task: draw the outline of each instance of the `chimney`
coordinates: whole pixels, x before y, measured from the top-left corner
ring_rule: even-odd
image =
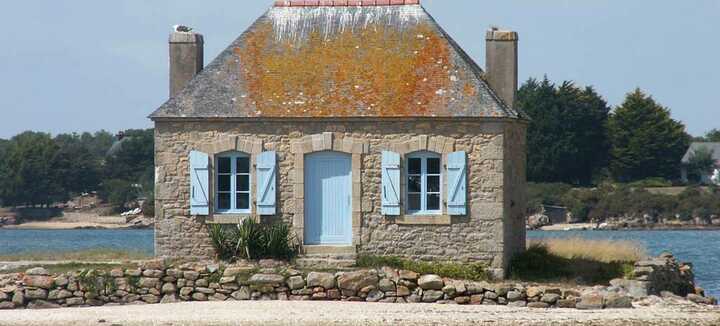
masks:
[[[169,38],[170,82],[170,96],[171,98],[178,94],[203,68],[204,64],[204,43],[203,36],[198,33],[192,32],[192,29],[185,26],[175,26]]]
[[[515,104],[518,87],[518,36],[517,32],[502,30],[494,27],[487,31],[486,38],[486,79],[490,86],[495,92],[509,107],[513,108]]]

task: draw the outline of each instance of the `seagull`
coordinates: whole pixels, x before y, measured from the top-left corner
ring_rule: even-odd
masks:
[[[193,29],[190,27],[182,25],[174,25],[173,28],[175,32],[191,32]]]

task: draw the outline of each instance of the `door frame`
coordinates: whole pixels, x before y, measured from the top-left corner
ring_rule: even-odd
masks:
[[[320,219],[319,230],[311,230],[319,232],[317,239],[312,239],[315,243],[309,244],[307,238],[312,233],[304,234],[305,241],[304,245],[309,246],[348,246],[352,244],[352,182],[351,154],[334,151],[323,151],[310,153],[305,155],[305,166],[309,168],[305,170],[306,194],[304,201],[305,225],[309,224],[316,219]],[[308,216],[308,210],[311,203],[312,196],[317,196],[324,197],[324,194],[309,194],[307,188],[310,184],[308,178],[313,174],[309,171],[314,171],[308,166],[315,160],[322,161],[326,161],[339,164],[343,169],[347,169],[347,174],[342,176],[347,178],[347,184],[342,186],[344,189],[331,190],[334,192],[343,192],[337,200],[345,201],[346,200],[350,201],[349,205],[341,211],[343,216],[337,216],[334,218],[343,219],[338,223],[341,223],[344,230],[341,235],[343,239],[336,240],[343,243],[324,243],[323,238],[329,236],[323,233],[323,223],[328,217],[320,215],[318,216]],[[306,228],[305,231],[312,231]]]
[[[363,154],[369,154],[369,143],[363,140],[347,137],[336,137],[332,132],[305,136],[291,143],[291,150],[294,155],[294,166],[295,174],[294,189],[295,209],[293,216],[293,229],[298,239],[299,243],[304,244],[305,202],[304,190],[305,186],[305,156],[312,153],[326,151],[334,151],[351,155],[351,182],[352,186],[351,199],[352,246],[357,247],[361,244],[362,194],[361,175]],[[331,246],[328,251],[347,252],[347,246],[341,246],[333,248]]]

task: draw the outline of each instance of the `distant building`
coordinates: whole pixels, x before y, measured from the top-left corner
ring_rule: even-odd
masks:
[[[400,256],[418,260],[486,262],[497,275],[504,273],[512,255],[525,249],[526,130],[529,119],[514,106],[517,89],[518,34],[494,28],[486,32],[487,70],[483,71],[416,1],[371,1],[344,2],[316,1],[279,1],[209,65],[203,68],[203,36],[187,29],[174,31],[170,37],[170,100],[149,116],[155,122],[156,206],[156,253],[162,257],[210,258],[215,253],[205,224],[233,224],[249,218],[265,221],[283,221],[292,227],[302,247],[302,255],[344,257],[360,254]]]
[[[684,156],[682,160],[681,175],[682,181],[689,182],[689,175],[693,171],[688,171],[687,167],[691,159],[696,151],[703,149],[710,150],[713,154],[713,158],[716,162],[716,167],[720,167],[720,142],[696,142],[692,143],[690,147]],[[715,170],[713,169],[708,169],[708,171],[699,176],[699,181],[703,184],[710,184],[712,181],[712,177]]]

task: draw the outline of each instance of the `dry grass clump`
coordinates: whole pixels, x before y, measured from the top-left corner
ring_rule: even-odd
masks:
[[[568,259],[582,259],[606,263],[621,262],[636,262],[647,257],[645,249],[642,245],[636,242],[630,241],[590,240],[579,238],[571,238],[567,239],[547,239],[536,241],[532,241],[529,245],[542,245],[546,247],[550,253]]]
[[[112,249],[92,249],[90,250],[68,252],[62,252],[34,253],[0,256],[0,261],[10,262],[25,261],[62,261],[85,262],[98,262],[117,261],[140,260],[151,258],[151,256],[141,252],[131,252]]]

